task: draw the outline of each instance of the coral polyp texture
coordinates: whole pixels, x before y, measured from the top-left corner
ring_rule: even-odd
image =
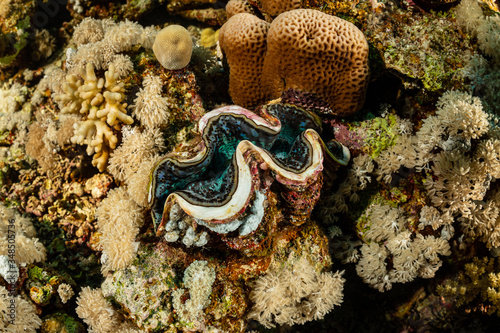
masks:
[[[237,14],[242,13],[254,14],[254,12],[250,4],[247,2],[243,0],[229,0],[225,8],[228,18],[229,18]]]
[[[351,23],[334,16],[310,9],[296,9],[278,15],[270,24],[250,14],[243,13],[232,16],[222,28],[219,41],[222,49],[226,54],[230,70],[230,93],[234,102],[241,105],[251,107],[263,101],[277,98],[286,90],[290,88],[313,93],[330,104],[334,114],[345,116],[351,114],[360,109],[364,102],[369,75],[368,58],[368,44],[362,32]]]
[[[263,102],[266,97],[266,89],[262,81],[262,75],[263,67],[266,51],[266,43],[269,24],[252,14],[246,13],[240,13],[230,18],[223,26],[220,31],[219,38],[219,42],[222,49],[225,53],[230,69],[230,82],[229,91],[234,103],[247,107],[257,105]]]
[[[334,16],[308,9],[297,9],[280,14],[272,23],[268,33],[267,42],[268,47],[263,69],[263,79],[270,92],[270,98],[278,98],[288,87],[313,93],[326,101],[337,115],[348,115],[360,109],[363,104],[369,76],[368,57],[368,44],[364,35],[358,28],[351,23]]]
[[[192,41],[190,33],[183,26],[177,25],[170,25],[160,31],[156,36],[153,46],[153,50],[156,57],[162,66],[170,70],[178,70],[187,66],[191,59],[192,49]]]
[[[254,1],[242,0],[229,0],[226,6],[226,11],[229,18],[234,15],[238,13],[249,13],[254,14],[259,13],[263,15],[266,19],[270,21],[274,17],[284,12],[296,9],[302,8],[302,0],[286,0],[282,1],[272,0],[263,0],[258,2]]]
[[[263,108],[260,116],[240,107],[234,106],[224,107],[207,113],[200,121],[198,127],[202,137],[184,157],[168,157],[157,165],[153,171],[149,197],[152,207],[153,218],[158,225],[158,234],[168,233],[166,237],[179,231],[172,231],[173,226],[179,219],[179,210],[183,211],[197,224],[204,226],[217,233],[226,234],[238,230],[240,236],[246,236],[258,229],[261,221],[266,220],[271,207],[269,203],[270,187],[275,179],[280,185],[284,201],[288,203],[291,213],[291,222],[299,225],[306,221],[319,195],[322,179],[323,161],[325,155],[344,165],[349,161],[349,151],[338,143],[333,155],[319,137],[320,126],[318,118],[304,110],[290,105],[272,104]],[[186,233],[185,239],[192,233],[191,226]]]
[[[262,11],[274,17],[284,12],[292,10],[301,8],[301,0],[287,0],[283,1],[275,0],[265,0],[261,1],[262,7]]]

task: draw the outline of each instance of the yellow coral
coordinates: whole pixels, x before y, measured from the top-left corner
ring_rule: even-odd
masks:
[[[448,300],[453,300],[459,306],[466,306],[474,301],[478,301],[484,305],[476,309],[483,309],[487,313],[500,315],[500,275],[498,259],[485,257],[480,258],[474,257],[472,262],[465,264],[464,269],[457,274],[454,278],[446,280],[443,284],[437,286],[437,292]]]
[[[114,64],[110,64],[108,69],[105,73],[105,78],[98,78],[95,73],[93,64],[88,63],[85,70],[81,69],[79,77],[73,74],[68,74],[62,88],[63,92],[55,95],[54,99],[60,102],[61,113],[78,113],[86,115],[86,119],[74,125],[75,133],[71,141],[78,144],[87,144],[87,155],[94,154],[92,164],[98,168],[101,172],[105,170],[110,152],[117,146],[118,139],[113,129],[121,123],[132,124],[133,120],[126,112],[127,103],[121,103],[125,95],[124,84],[118,80],[119,75],[116,71]]]
[[[206,48],[210,48],[216,45],[219,38],[219,35],[220,29],[215,31],[211,28],[206,28],[201,31],[201,35],[200,42],[201,45]]]
[[[179,25],[170,25],[159,32],[156,37],[153,47],[154,54],[162,66],[170,70],[178,70],[184,68],[190,62],[192,51],[192,41],[191,36],[185,28]]]

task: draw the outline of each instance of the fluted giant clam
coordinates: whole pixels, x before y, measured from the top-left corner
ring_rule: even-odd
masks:
[[[200,136],[189,152],[189,156],[169,155],[158,163],[152,171],[148,199],[152,209],[152,216],[157,228],[157,235],[167,234],[167,239],[176,240],[179,236],[173,225],[179,218],[179,214],[187,214],[192,224],[185,233],[195,238],[193,231],[201,225],[215,233],[224,235],[227,244],[234,248],[246,248],[255,246],[255,242],[227,241],[229,234],[241,239],[251,234],[255,234],[261,223],[276,204],[285,209],[291,222],[299,225],[307,219],[318,198],[322,183],[323,159],[327,158],[345,166],[350,158],[348,149],[336,142],[325,145],[319,135],[321,124],[317,116],[303,109],[287,104],[276,103],[264,106],[257,114],[238,106],[226,106],[207,113],[197,125]],[[186,245],[194,243],[184,237],[183,241]]]

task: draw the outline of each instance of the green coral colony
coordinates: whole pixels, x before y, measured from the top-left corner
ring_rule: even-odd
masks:
[[[500,13],[497,0],[356,1],[282,0],[158,0],[48,0],[0,0],[0,327],[0,332],[173,332],[376,331],[448,331],[497,329],[500,321],[500,126]]]

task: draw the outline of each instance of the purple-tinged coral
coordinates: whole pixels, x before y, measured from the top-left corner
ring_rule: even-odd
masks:
[[[282,93],[281,98],[281,102],[283,103],[296,105],[309,111],[314,111],[325,114],[331,113],[335,112],[331,108],[329,104],[316,96],[315,94],[289,88]]]

